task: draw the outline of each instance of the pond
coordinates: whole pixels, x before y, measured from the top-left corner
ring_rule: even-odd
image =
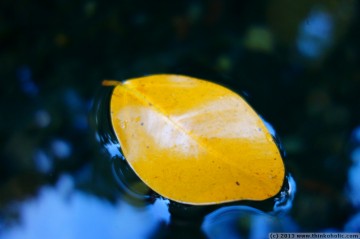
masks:
[[[360,113],[359,109],[360,69],[359,9],[357,1],[304,1],[268,0],[259,2],[217,1],[182,1],[153,3],[146,1],[112,1],[105,3],[94,1],[35,3],[21,0],[16,2],[2,0],[0,7],[0,239],[30,238],[267,238],[269,232],[360,232]],[[217,207],[202,207],[183,205],[158,196],[139,200],[120,185],[116,177],[109,152],[118,153],[119,146],[113,141],[105,146],[98,142],[99,136],[93,114],[93,106],[102,88],[102,80],[123,80],[160,73],[182,74],[217,82],[239,93],[275,131],[289,180],[290,189],[297,190],[290,204],[281,204],[281,213],[270,212],[268,201],[256,203],[222,204]],[[136,177],[131,189],[144,194],[143,185]]]

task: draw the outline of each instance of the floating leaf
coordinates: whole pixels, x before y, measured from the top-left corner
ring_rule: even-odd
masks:
[[[110,104],[111,118],[113,128],[121,146],[122,151],[127,161],[139,178],[152,189],[162,196],[181,203],[196,205],[205,205],[244,200],[264,200],[276,195],[280,190],[285,176],[283,162],[279,151],[271,135],[261,119],[257,114],[239,95],[224,87],[207,81],[179,75],[167,75],[163,74],[131,79],[124,82],[105,81],[103,85],[115,85]]]

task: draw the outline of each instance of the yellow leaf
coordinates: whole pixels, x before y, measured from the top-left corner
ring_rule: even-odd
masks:
[[[224,87],[207,81],[180,75],[170,75],[162,74],[132,79],[122,82],[105,81],[103,85],[115,85],[110,104],[111,117],[112,125],[125,157],[129,164],[142,181],[159,194],[174,201],[195,205],[205,205],[244,200],[265,200],[277,194],[281,189],[285,175],[283,162],[279,151],[272,137],[259,116],[239,95]]]

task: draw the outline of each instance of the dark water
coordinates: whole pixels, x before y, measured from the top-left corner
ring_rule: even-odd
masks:
[[[347,232],[360,231],[360,190],[359,186],[360,164],[359,58],[360,52],[359,5],[358,1],[302,1],[270,0],[255,2],[229,0],[157,2],[145,1],[89,1],[36,3],[31,1],[5,1],[0,1],[0,238],[10,239],[45,238],[190,238],[261,238],[271,231],[288,231]],[[274,126],[282,143],[286,168],[296,182],[296,196],[290,201],[288,189],[264,205],[245,204],[224,206],[219,208],[194,208],[175,204],[154,194],[133,176],[132,172],[119,164],[125,162],[118,153],[119,147],[113,139],[106,124],[95,133],[92,106],[103,79],[123,80],[153,73],[180,73],[216,81],[244,95],[253,108]],[[105,146],[118,160],[111,159],[101,145]],[[281,209],[282,213],[271,213],[275,206]]]

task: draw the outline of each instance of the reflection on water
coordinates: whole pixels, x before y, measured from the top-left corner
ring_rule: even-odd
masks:
[[[285,179],[285,185],[281,191],[278,195],[274,200],[275,203],[273,209],[273,214],[277,215],[289,212],[292,207],[293,202],[296,192],[296,184],[294,178],[289,174],[288,174]]]
[[[267,238],[269,232],[283,232],[298,231],[299,229],[295,222],[288,216],[272,216],[252,207],[244,206],[230,206],[228,207],[223,207],[207,216],[204,221],[202,228],[206,234],[210,239],[223,238],[249,238],[253,239],[262,238]]]
[[[32,238],[142,238],[148,238],[154,235],[160,235],[172,225],[176,213],[188,215],[184,218],[189,224],[193,224],[192,216],[197,213],[196,208],[194,214],[190,214],[191,209],[178,210],[170,209],[173,214],[169,214],[169,201],[158,197],[151,197],[152,192],[141,183],[126,163],[121,154],[120,146],[113,136],[112,131],[106,118],[96,118],[100,127],[96,137],[104,145],[110,160],[109,166],[113,165],[114,172],[122,189],[126,191],[125,196],[113,204],[94,195],[74,190],[74,179],[70,176],[62,176],[58,181],[55,188],[48,186],[41,187],[37,197],[13,204],[20,212],[20,224],[12,227],[5,226],[0,224],[0,237],[5,239]],[[282,190],[276,197],[272,198],[272,213],[266,213],[253,207],[242,205],[223,206],[206,212],[203,222],[198,226],[208,238],[264,238],[269,231],[297,231],[302,230],[287,212],[291,209],[296,189],[295,181],[288,173],[286,182]],[[52,171],[51,157],[65,159],[69,154],[73,154],[74,147],[61,137],[56,137],[49,141],[49,150],[39,149],[34,157],[39,172],[47,173]],[[348,176],[348,197],[359,210],[359,190],[358,185],[360,145],[360,129],[355,129],[353,135],[353,147],[351,151],[352,164]],[[360,219],[359,213],[354,213],[341,229],[323,229],[330,230],[359,231]],[[282,148],[276,137],[276,132],[269,123],[264,122],[274,137],[280,149]],[[134,192],[138,198],[132,196],[129,201],[129,192]],[[176,235],[180,230],[175,230],[168,233],[170,235]],[[136,200],[148,201],[145,203],[137,203]],[[107,107],[99,107],[103,110],[107,110]],[[186,228],[178,226],[182,229]]]
[[[360,231],[360,173],[360,125],[353,130],[350,141],[351,142],[350,157],[352,163],[349,169],[348,174],[347,190],[347,195],[353,205],[357,209],[357,213],[355,213],[345,225],[344,228],[345,231],[353,232],[354,231]]]
[[[266,213],[256,208],[242,205],[234,206],[224,206],[206,216],[202,225],[202,229],[210,239],[221,238],[251,238],[255,239],[260,238],[266,238],[269,232],[286,232],[297,231],[300,229],[287,213],[291,209],[296,189],[295,181],[291,175],[287,175],[285,184],[282,190],[274,200],[274,204],[273,211]]]
[[[322,57],[331,44],[333,39],[333,21],[332,16],[328,13],[322,10],[313,10],[306,19],[304,19],[299,28],[299,35],[297,41],[297,47],[301,55],[308,58],[312,59],[316,59]]]
[[[155,233],[159,225],[168,222],[170,216],[167,210],[167,202],[164,200],[158,200],[153,205],[145,207],[134,207],[122,200],[114,204],[89,194],[75,190],[73,186],[74,182],[72,177],[64,174],[59,180],[55,188],[47,186],[42,187],[39,192],[37,197],[16,204],[20,212],[20,224],[13,227],[8,228],[0,234],[1,238],[6,239],[26,239],[41,238],[64,239],[62,238],[73,239],[84,238],[91,239],[106,238],[110,239],[127,238],[144,239]]]
[[[33,79],[32,74],[31,68],[27,65],[23,65],[17,69],[17,80],[19,81],[21,89],[23,92],[25,94],[31,97],[33,97],[37,96],[39,92],[39,88],[38,87],[35,83]]]
[[[360,231],[360,146],[355,139],[360,139],[360,128],[353,130],[351,150],[344,152],[349,143],[344,137],[359,120],[358,94],[359,84],[359,1],[300,1],[272,0],[260,2],[222,1],[184,1],[173,11],[162,12],[158,5],[130,7],[117,1],[99,6],[95,1],[74,1],[70,4],[38,4],[20,0],[19,9],[12,5],[13,1],[1,1],[1,9],[12,14],[2,14],[0,25],[0,40],[3,47],[0,56],[1,89],[0,140],[0,238],[87,238],[109,237],[140,236],[132,223],[139,218],[137,230],[155,230],[160,222],[154,214],[169,215],[165,205],[162,210],[151,210],[152,205],[158,205],[159,199],[153,204],[130,206],[114,187],[106,166],[108,157],[100,155],[87,124],[88,104],[103,76],[122,79],[135,74],[178,71],[188,68],[195,74],[209,73],[203,68],[218,68],[216,73],[227,76],[229,85],[246,88],[265,115],[280,127],[282,137],[289,139],[285,145],[289,157],[288,161],[298,185],[297,197],[290,215],[272,217],[243,207],[230,208],[230,219],[224,213],[202,227],[210,238],[220,235],[227,237],[255,237],[276,226],[294,228],[293,218],[299,226],[296,230]],[[119,155],[119,146],[108,138],[101,139],[112,156]],[[17,218],[16,210],[20,213],[18,226],[8,227]],[[33,22],[48,22],[40,31]],[[272,51],[266,50],[269,46],[269,33],[273,38]],[[77,188],[85,189],[89,194],[73,189],[74,181]],[[253,29],[255,25],[259,27],[245,36],[244,30]],[[57,180],[64,173],[72,175],[74,180],[67,176]],[[71,156],[67,158],[68,152],[64,141],[70,148]],[[256,42],[255,46],[247,43],[248,39]],[[129,183],[139,192],[139,185]],[[49,186],[57,182],[56,188]],[[147,1],[139,1],[140,6]],[[316,62],[312,67],[307,64]]]
[[[350,168],[349,167],[348,178],[348,195],[352,203],[356,208],[360,209],[360,183],[359,185],[360,179],[360,127],[358,127],[353,130],[351,139],[352,147],[350,151],[350,158],[352,162],[352,164]]]
[[[345,223],[344,227],[344,231],[347,232],[360,232],[360,212],[359,212],[353,216]]]

